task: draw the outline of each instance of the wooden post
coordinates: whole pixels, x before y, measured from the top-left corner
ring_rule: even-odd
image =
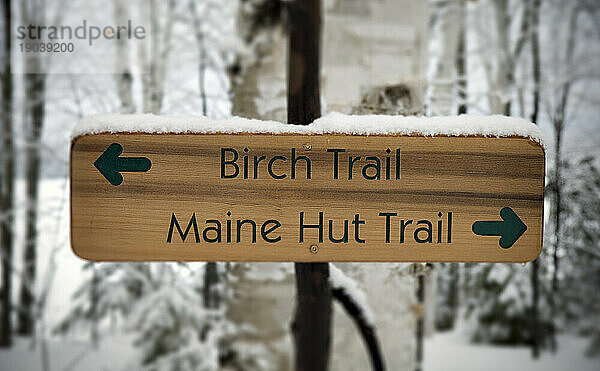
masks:
[[[306,125],[321,116],[320,103],[320,87],[319,82],[320,60],[319,54],[321,23],[321,7],[320,0],[296,0],[289,4],[290,28],[288,63],[288,88],[287,101],[288,123]]]
[[[319,55],[321,23],[321,0],[297,0],[289,4],[290,27],[288,65],[288,98],[287,102],[288,124],[308,124],[320,116],[320,95],[319,80],[320,60]],[[292,326],[295,344],[295,370],[327,370],[329,360],[332,305],[332,295],[329,279],[329,263],[295,263],[297,294],[297,305]]]

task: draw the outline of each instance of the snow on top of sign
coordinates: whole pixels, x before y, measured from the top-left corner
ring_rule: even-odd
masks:
[[[539,127],[521,118],[496,115],[491,116],[471,115],[426,117],[378,115],[348,115],[332,112],[316,120],[309,125],[289,125],[274,121],[255,120],[237,117],[220,120],[215,120],[200,116],[159,116],[151,114],[135,114],[131,115],[109,114],[92,116],[84,118],[74,127],[72,138],[87,134],[112,133],[257,133],[280,134],[329,134],[447,136],[521,137],[528,138],[544,146],[542,133]]]
[[[383,135],[387,134],[427,136],[473,136],[496,137],[510,137],[514,136],[528,138],[544,146],[543,136],[539,127],[524,119],[499,115],[488,116],[476,115],[440,116],[429,117],[421,116],[360,115],[348,115],[332,112],[314,121],[313,127],[321,131],[335,133],[341,132],[349,134],[366,135]]]
[[[177,134],[186,133],[311,133],[304,126],[286,125],[279,122],[250,119],[234,117],[228,119],[216,120],[201,116],[168,116],[149,114],[104,114],[86,117],[79,121],[72,132],[72,138],[88,134],[113,133],[155,133],[159,134],[172,133]]]

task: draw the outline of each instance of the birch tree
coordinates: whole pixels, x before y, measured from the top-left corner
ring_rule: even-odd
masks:
[[[436,115],[451,115],[455,109],[458,114],[467,114],[467,79],[466,20],[467,16],[466,1],[462,0],[454,0],[440,4],[439,24],[441,43],[440,47],[442,51],[438,57],[436,74],[432,82],[432,113]],[[447,263],[440,266],[440,293],[442,297],[439,302],[440,307],[436,314],[437,328],[445,330],[452,329],[458,313],[459,299],[460,268],[458,263]]]
[[[563,243],[568,251],[561,266],[565,272],[561,285],[562,289],[561,299],[570,304],[565,309],[566,319],[566,324],[577,333],[587,337],[589,342],[586,351],[586,355],[592,357],[600,357],[600,303],[597,299],[597,289],[600,285],[600,167],[598,163],[598,154],[582,156],[576,159],[565,159],[564,166],[565,182],[563,192],[565,202],[563,232]]]
[[[122,39],[116,40],[116,57],[118,70],[115,76],[115,82],[117,86],[117,90],[121,106],[119,110],[122,113],[135,113],[135,106],[133,98],[134,94],[133,81],[133,76],[131,71],[129,51],[127,47],[127,42],[124,38]],[[113,0],[114,16],[116,24],[125,24],[129,10],[129,6],[118,0]]]
[[[23,76],[25,103],[23,117],[25,131],[24,135],[25,139],[24,163],[26,183],[25,244],[23,250],[23,269],[19,294],[19,298],[17,332],[21,335],[28,336],[34,333],[34,319],[33,308],[35,300],[35,287],[37,272],[37,243],[38,235],[37,231],[40,169],[41,160],[40,153],[41,136],[45,117],[45,100],[47,75],[42,73],[28,73]],[[20,2],[20,9],[22,20],[27,24],[45,24],[47,9],[42,2],[35,0],[25,0]],[[37,72],[42,71],[46,62],[45,58],[28,55],[24,56],[25,71]]]
[[[560,284],[560,278],[562,274],[561,263],[561,256],[565,254],[564,232],[563,227],[565,219],[563,213],[566,206],[563,197],[563,189],[566,181],[563,174],[564,162],[563,144],[566,126],[575,120],[578,106],[582,103],[583,99],[574,99],[577,87],[581,88],[582,83],[594,77],[594,65],[590,63],[587,54],[591,50],[590,45],[597,44],[600,39],[597,34],[588,32],[594,29],[597,19],[597,7],[586,1],[579,1],[566,3],[553,3],[553,9],[552,20],[565,19],[565,14],[567,22],[555,22],[551,28],[555,39],[561,42],[551,52],[549,68],[544,89],[546,113],[550,120],[554,135],[553,156],[554,169],[551,175],[551,224],[553,229],[552,250],[550,255],[551,273],[551,291],[549,295],[550,312],[552,318],[556,318],[562,306],[557,300],[558,295],[561,291]],[[584,46],[579,42],[584,39],[583,35],[591,35]],[[556,342],[551,345],[556,349]],[[587,32],[580,28],[586,27]]]
[[[177,4],[177,0],[169,0],[165,3],[161,3],[157,0],[150,0],[150,17],[151,21],[150,42],[150,49],[146,50],[145,43],[139,50],[139,56],[140,70],[145,72],[142,76],[143,112],[148,112],[157,114],[161,112],[163,102],[169,52],[170,52],[172,40],[171,40]]]
[[[540,109],[540,57],[538,41],[538,33],[540,1],[512,2],[505,0],[493,0],[486,4],[479,5],[476,19],[477,35],[482,46],[478,56],[483,64],[487,85],[487,99],[490,113],[509,115],[516,113],[516,107],[521,115],[525,115],[528,110],[525,106],[524,91],[528,81],[533,80],[531,115],[533,121],[537,123]],[[539,268],[540,261],[532,262],[529,279],[525,279],[525,270],[511,265],[471,266],[475,276],[469,294],[468,313],[475,317],[478,324],[472,335],[474,340],[497,343],[521,343],[532,344],[532,353],[537,356],[542,346],[548,342],[549,318],[538,311],[540,305]],[[528,59],[524,52],[526,46],[531,46],[531,55]],[[532,61],[532,65],[525,65],[524,61]],[[520,71],[521,80],[517,81],[517,75]],[[518,323],[529,324],[524,327]],[[488,24],[485,30],[484,21]],[[491,19],[493,27],[489,27]]]
[[[26,53],[23,57],[23,72],[22,79],[24,94],[23,103],[24,151],[25,193],[26,202],[25,221],[25,237],[24,241],[19,294],[19,303],[17,307],[17,333],[24,336],[29,336],[34,334],[35,327],[34,308],[36,304],[37,256],[38,231],[37,226],[39,214],[39,190],[41,163],[42,133],[44,128],[46,108],[46,89],[48,76],[47,72],[50,66],[48,53]],[[60,24],[61,18],[66,9],[66,2],[58,1],[51,6],[42,0],[24,0],[19,2],[19,12],[22,23],[31,25]]]
[[[462,29],[464,12],[464,4],[462,0],[454,0],[452,1],[436,3],[438,8],[436,26],[438,29],[439,41],[439,54],[435,63],[436,68],[433,80],[431,84],[432,95],[431,100],[431,110],[433,115],[451,115],[456,99],[455,93],[459,76],[458,65],[460,38],[465,35],[461,34]]]
[[[518,63],[530,34],[530,9],[529,2],[521,2],[513,4],[508,0],[492,0],[487,3],[481,3],[477,8],[477,13],[475,25],[481,47],[479,55],[484,68],[488,92],[487,91],[488,104],[490,113],[497,114],[511,115],[513,96],[515,92],[516,74]]]
[[[541,0],[532,0],[531,19],[531,41],[530,39],[533,80],[534,84],[532,93],[533,97],[533,107],[531,115],[531,122],[537,123],[540,109],[540,100],[541,68],[539,44],[539,16],[541,5]],[[532,331],[532,356],[538,359],[540,352],[541,335],[540,316],[540,288],[539,275],[541,259],[537,258],[532,263],[531,275],[532,297],[531,321]]]

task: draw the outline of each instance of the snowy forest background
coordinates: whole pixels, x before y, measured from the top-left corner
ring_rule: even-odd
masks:
[[[286,121],[286,48],[287,0],[245,0],[85,1],[3,0],[1,29],[0,180],[0,370],[282,370],[294,368],[290,325],[295,299],[293,264],[274,263],[88,263],[77,258],[69,247],[69,154],[71,129],[80,117],[101,113],[197,114],[219,119],[233,115]],[[416,2],[405,0],[324,0],[321,80],[323,112],[446,115],[466,113],[518,115],[540,125],[547,139],[547,163],[544,248],[540,258],[529,264],[331,264],[331,286],[359,302],[364,323],[374,332],[389,370],[531,370],[600,370],[600,3],[596,0],[476,0],[444,0]],[[52,73],[40,74],[16,74],[18,64],[33,63],[7,41],[14,24],[51,24],[57,20],[76,23],[92,14],[110,24],[149,8],[151,48],[147,49],[118,44],[113,55],[103,56],[106,63],[114,63],[115,74]],[[371,362],[357,326],[340,305],[335,306],[330,366],[333,370],[369,370]]]

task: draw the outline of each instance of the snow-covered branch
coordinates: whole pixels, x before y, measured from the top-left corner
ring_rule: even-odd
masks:
[[[333,298],[337,300],[344,308],[347,313],[355,323],[359,330],[368,350],[373,370],[385,370],[385,365],[379,344],[374,323],[373,315],[369,306],[364,292],[360,289],[355,281],[348,277],[338,268],[334,265],[330,263],[330,280]]]

